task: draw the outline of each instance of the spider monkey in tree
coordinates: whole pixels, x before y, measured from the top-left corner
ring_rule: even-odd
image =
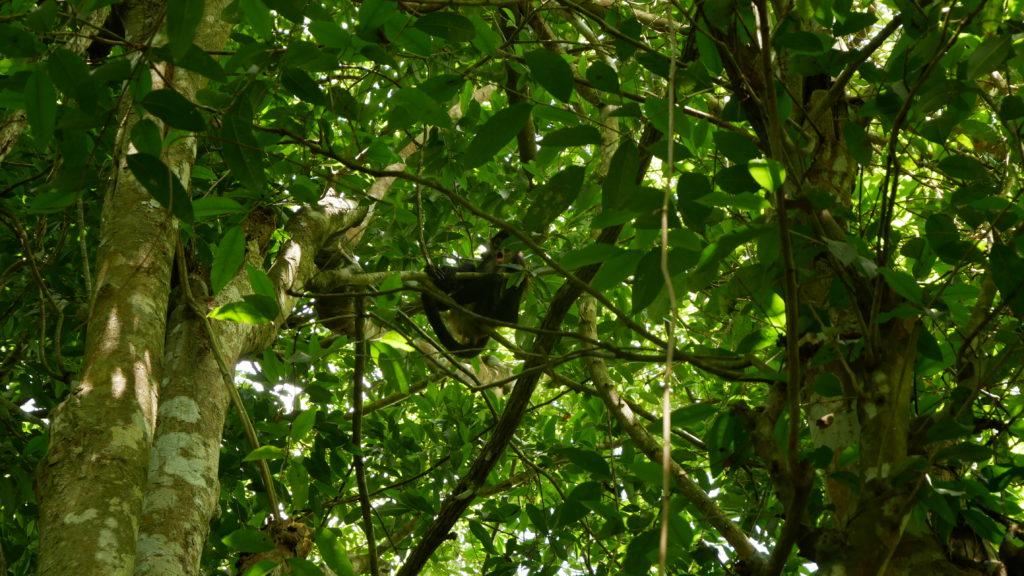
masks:
[[[437,288],[449,295],[457,304],[479,316],[507,323],[517,323],[520,303],[528,283],[525,278],[515,286],[507,271],[523,268],[524,260],[521,252],[511,252],[501,246],[509,236],[508,232],[500,231],[490,240],[490,247],[478,263],[464,262],[457,267],[451,266],[436,267],[428,265],[426,271]],[[490,338],[487,322],[460,309],[453,309],[424,292],[421,297],[425,313],[439,341],[455,356],[462,358],[471,358],[480,354]],[[457,272],[474,272],[486,275],[469,279],[456,279]]]

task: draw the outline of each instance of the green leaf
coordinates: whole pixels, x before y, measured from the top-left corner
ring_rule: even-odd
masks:
[[[203,15],[204,9],[204,0],[168,0],[166,14],[166,29],[171,52],[175,61],[184,56],[192,45],[196,29]]]
[[[291,570],[291,574],[295,576],[324,576],[324,573],[317,564],[304,558],[296,557],[290,557],[285,560],[288,566]]]
[[[382,33],[378,35],[378,31],[394,16],[398,14],[398,3],[390,0],[364,0],[359,9],[359,23],[358,32],[360,37],[371,42],[380,42],[384,39]]]
[[[910,302],[916,304],[921,304],[923,296],[921,288],[910,274],[904,272],[881,267],[878,271],[886,280],[887,284],[898,294]]]
[[[276,290],[274,285],[265,272],[251,265],[247,265],[246,268],[249,280],[255,294],[272,299],[276,304]],[[274,310],[275,316],[277,312],[277,307],[275,303]]]
[[[43,45],[37,40],[36,36],[20,26],[4,23],[0,23],[0,53],[6,57],[15,58],[31,58],[36,56],[43,50]]]
[[[606,176],[602,186],[602,205],[605,211],[614,213],[629,209],[632,196],[637,187],[637,176],[640,158],[638,148],[632,140],[626,139],[621,142],[613,156]]]
[[[1020,316],[1024,316],[1024,261],[1010,248],[1002,244],[994,244],[990,251],[990,267],[993,279],[1003,299],[1014,313]]]
[[[398,90],[391,99],[391,105],[388,116],[388,130],[402,130],[418,124],[446,127],[451,126],[451,120],[441,104],[425,91],[417,87],[409,87]]]
[[[281,82],[282,86],[295,96],[304,101],[316,105],[323,105],[325,102],[325,98],[318,83],[304,71],[296,68],[287,68],[281,74]]]
[[[195,200],[193,204],[194,217],[196,221],[202,221],[224,215],[233,214],[240,214],[246,211],[243,206],[233,199],[224,197],[209,196]]]
[[[559,54],[543,49],[538,49],[525,54],[524,57],[534,79],[553,96],[564,102],[568,102],[571,97],[574,86],[574,80],[572,68]]]
[[[430,35],[456,43],[472,41],[477,33],[473,25],[469,19],[462,15],[447,11],[435,11],[422,15],[412,26]]]
[[[352,38],[350,34],[340,26],[334,22],[320,21],[314,21],[309,24],[308,28],[317,42],[329,48],[340,49],[346,49],[350,47],[352,43]]]
[[[32,135],[40,148],[46,148],[53,136],[56,119],[56,92],[46,72],[41,69],[36,69],[29,77],[25,87],[25,109]],[[4,31],[0,29],[0,37]]]
[[[131,172],[139,182],[161,205],[170,210],[173,215],[183,222],[191,224],[194,219],[190,197],[178,179],[164,163],[160,158],[147,154],[139,153],[127,156],[127,164]]]
[[[193,71],[207,78],[218,81],[226,81],[228,77],[226,73],[219,63],[206,52],[194,44],[190,44],[186,49],[184,54],[173,59],[176,65]]]
[[[159,127],[151,119],[145,118],[138,122],[132,127],[131,134],[131,140],[135,147],[140,153],[144,153],[158,158],[162,152],[162,140]]]
[[[304,25],[304,16],[302,8],[305,6],[305,2],[297,2],[293,0],[263,0],[268,8],[291,21],[293,24]]]
[[[264,3],[259,0],[238,0],[239,6],[247,24],[253,29],[257,37],[268,40],[273,37],[273,22],[272,17],[268,8]]]
[[[272,306],[276,307],[276,301],[270,300],[265,297],[253,295],[245,295],[242,301],[232,302],[214,309],[207,316],[212,319],[257,325],[271,322],[277,317],[276,313],[268,314],[265,310]]]
[[[988,542],[997,543],[1004,541],[1004,534],[1005,530],[998,524],[987,514],[972,507],[961,512],[962,516],[973,532]]]
[[[967,442],[964,442],[941,449],[935,453],[934,460],[938,462],[971,463],[982,462],[989,459],[993,456],[993,452],[990,448],[980,445]]]
[[[748,138],[737,132],[726,130],[719,130],[714,133],[713,138],[715,144],[723,155],[735,164],[740,165],[746,164],[750,161],[761,156],[761,152],[755,143]]]
[[[574,201],[578,198],[584,184],[586,169],[580,166],[570,166],[555,174],[545,185],[531,195],[531,201],[526,214],[523,218],[523,226],[527,231],[544,232],[553,221],[564,213]]]
[[[244,457],[243,461],[271,460],[276,459],[282,459],[286,456],[286,452],[281,448],[276,446],[264,445],[252,451]]]
[[[205,130],[206,124],[202,115],[193,103],[177,92],[169,89],[161,89],[149,92],[143,99],[141,103],[146,110],[173,127],[189,131],[197,132]]]
[[[593,87],[599,90],[615,94],[620,94],[620,86],[618,76],[614,68],[601,60],[596,60],[587,68],[586,77]]]
[[[249,528],[242,528],[230,533],[222,539],[222,542],[230,548],[242,552],[255,553],[266,552],[274,549],[274,545],[267,534],[261,531]]]
[[[541,140],[540,145],[553,147],[564,148],[576,146],[595,145],[600,145],[602,141],[600,133],[597,128],[590,126],[572,126],[556,130],[548,134]]]
[[[1000,106],[999,116],[1002,121],[1009,121],[1024,117],[1024,99],[1015,94],[1005,97]]]
[[[598,452],[571,447],[567,447],[556,451],[567,456],[571,462],[597,479],[604,479],[611,478],[611,472],[607,462]]]
[[[971,80],[990,73],[1003,65],[1009,57],[1013,56],[1013,38],[1006,34],[998,34],[986,39],[977,47],[971,53],[967,60],[966,77]]]
[[[474,520],[470,520],[469,525],[470,531],[474,536],[482,545],[484,550],[490,555],[496,555],[500,553],[495,549],[493,541],[494,539],[493,533],[486,528],[478,521]]]
[[[595,243],[578,250],[569,253],[563,257],[560,263],[563,267],[571,270],[597,263],[603,262],[625,254],[627,252],[619,247],[601,243]]]
[[[338,576],[354,576],[354,570],[348,558],[347,553],[343,543],[333,531],[329,529],[324,529],[319,533],[315,539],[320,556],[330,569]]]
[[[477,134],[468,146],[463,158],[465,169],[471,169],[476,168],[491,160],[502,148],[516,136],[526,123],[532,110],[532,106],[525,103],[517,103],[497,112],[483,125],[478,128]]]
[[[94,110],[97,105],[97,94],[95,80],[91,77],[87,66],[78,55],[64,48],[57,48],[50,56],[48,62],[48,72],[54,84],[66,95],[75,99],[83,110]]]
[[[973,180],[982,178],[988,175],[985,165],[973,158],[961,155],[952,155],[945,158],[938,163],[938,168],[951,177],[966,180]]]
[[[697,231],[702,231],[707,224],[707,220],[713,212],[712,208],[705,204],[696,201],[713,191],[710,181],[706,175],[692,172],[682,172],[678,178],[676,188],[676,200],[684,222],[686,226]]]
[[[812,387],[812,391],[817,394],[824,397],[839,397],[843,395],[843,387],[838,377],[833,374],[827,373],[823,373],[816,376]]]
[[[245,244],[245,235],[240,226],[234,226],[225,233],[214,255],[211,271],[211,282],[213,294],[219,293],[235,275],[243,263],[246,249]]]
[[[254,191],[263,191],[265,184],[265,180],[263,164],[263,155],[251,129],[251,123],[237,114],[232,113],[224,117],[221,131],[222,143],[222,156],[236,178],[248,189]]]
[[[319,409],[313,408],[302,411],[294,420],[289,435],[290,440],[294,443],[303,440],[316,423],[316,419]]]
[[[769,192],[773,192],[783,185],[787,177],[784,167],[778,162],[769,158],[764,159],[752,159],[748,164],[748,169],[751,175],[760,186]]]

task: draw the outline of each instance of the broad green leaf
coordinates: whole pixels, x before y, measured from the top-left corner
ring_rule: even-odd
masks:
[[[183,57],[193,45],[196,29],[203,15],[204,9],[204,0],[167,0],[166,27],[170,48],[175,61]]]
[[[544,232],[553,221],[564,213],[578,197],[584,184],[586,170],[580,166],[569,166],[556,174],[544,185],[531,195],[531,201],[526,214],[523,218],[523,226],[527,231]]]
[[[359,23],[358,32],[360,37],[371,42],[380,42],[384,40],[383,33],[377,33],[392,17],[398,14],[398,3],[390,0],[364,0],[359,9]]]
[[[598,452],[577,448],[570,447],[557,450],[568,457],[571,462],[583,470],[587,472],[596,479],[604,479],[611,478],[611,472],[607,462]]]
[[[534,79],[553,96],[564,102],[568,102],[571,97],[574,86],[574,78],[572,68],[560,55],[545,49],[538,49],[525,54],[524,57]]]
[[[244,457],[243,461],[270,460],[277,459],[281,459],[285,457],[286,453],[282,448],[276,446],[264,445],[252,451]]]
[[[160,156],[163,148],[160,130],[156,123],[147,118],[143,118],[133,126],[131,132],[132,138],[132,142],[138,152],[147,154],[156,157]]]
[[[451,125],[451,120],[442,106],[425,91],[417,87],[409,87],[398,90],[391,99],[391,106],[388,116],[388,130],[398,130],[405,129],[419,124],[446,127]]]
[[[292,442],[303,440],[315,424],[318,411],[315,407],[301,412],[293,421],[289,436]]]
[[[325,101],[324,95],[318,83],[304,71],[297,68],[287,68],[281,74],[281,82],[282,86],[295,96],[304,101],[316,105],[323,105]]]
[[[886,279],[887,284],[898,294],[910,302],[916,304],[921,304],[923,296],[921,288],[913,277],[909,274],[905,272],[886,268],[881,268],[877,271]]]
[[[286,18],[296,25],[304,25],[304,16],[302,8],[305,6],[305,3],[292,0],[263,0],[267,7],[278,14]]]
[[[133,175],[139,182],[161,205],[170,210],[173,215],[183,222],[192,223],[194,219],[190,197],[178,178],[164,163],[160,158],[147,154],[139,153],[127,156],[127,164]]]
[[[762,159],[752,159],[748,164],[748,169],[751,175],[760,186],[770,192],[776,191],[786,181],[786,173],[784,167],[778,162],[769,158]]]
[[[601,144],[601,136],[599,131],[594,126],[572,126],[570,127],[562,128],[548,134],[541,140],[540,145],[545,146],[564,148],[576,146],[595,145]]]
[[[489,161],[507,144],[516,136],[526,123],[532,110],[532,106],[525,103],[518,103],[496,112],[490,119],[477,129],[477,134],[470,143],[464,155],[464,168],[471,169],[478,167]]]
[[[218,62],[206,52],[194,44],[190,44],[186,49],[184,54],[174,59],[176,65],[193,71],[200,74],[205,77],[213,80],[222,81],[227,80],[227,74]]]
[[[1006,121],[1015,120],[1024,117],[1024,99],[1015,94],[1005,97],[1000,106],[999,116],[1001,120]]]
[[[676,201],[684,222],[687,227],[700,231],[704,229],[713,210],[710,206],[697,201],[701,198],[713,192],[710,181],[706,175],[692,172],[684,172],[679,175],[676,186]]]
[[[838,377],[830,373],[823,373],[817,375],[812,386],[812,391],[817,394],[824,397],[839,397],[844,394],[842,385]]]
[[[427,94],[437,102],[442,103],[446,103],[452,100],[466,84],[466,80],[461,76],[454,74],[440,74],[431,77],[417,86],[421,90]]]
[[[221,132],[222,141],[221,148],[224,160],[236,178],[247,188],[253,191],[263,191],[265,179],[263,164],[263,155],[251,129],[251,123],[237,114],[232,113],[224,116]]]
[[[599,90],[615,94],[620,93],[620,86],[618,76],[614,68],[601,60],[596,60],[587,68],[586,77],[593,87]]]
[[[214,309],[207,316],[212,319],[257,325],[272,322],[277,316],[276,312],[268,313],[269,309],[276,308],[276,301],[263,296],[251,295],[245,295],[242,301],[232,302]]]
[[[496,555],[500,553],[495,549],[493,541],[494,537],[493,533],[483,526],[479,521],[471,520],[469,524],[470,531],[483,547],[487,554],[492,555]]]
[[[196,221],[202,221],[224,215],[233,214],[242,214],[245,210],[242,205],[230,198],[213,196],[196,199],[193,203],[194,216]]]
[[[320,556],[330,569],[338,576],[354,576],[354,571],[343,543],[333,531],[329,529],[324,529],[319,533],[315,539],[318,551]]]
[[[184,130],[197,132],[205,130],[206,124],[202,115],[193,103],[177,92],[169,89],[162,89],[149,92],[143,99],[141,103],[146,110],[162,120],[172,127]]]
[[[563,257],[560,263],[563,267],[571,270],[608,260],[625,254],[625,251],[621,248],[607,244],[599,243],[595,243],[578,250],[569,253]]]
[[[466,17],[456,13],[447,11],[427,12],[414,23],[414,27],[430,35],[456,43],[473,41],[476,33],[473,23]]]
[[[938,168],[951,177],[966,180],[973,180],[982,178],[988,176],[988,172],[983,164],[974,158],[962,155],[952,155],[945,158],[938,163]]]
[[[961,512],[964,519],[973,532],[983,539],[989,542],[1002,542],[1004,539],[1004,534],[1006,530],[986,513],[972,507]]]
[[[631,202],[633,194],[637,187],[637,176],[640,158],[638,148],[632,140],[626,139],[621,142],[613,156],[606,176],[602,186],[602,204],[605,212],[619,212],[631,208]],[[614,214],[603,214],[607,216],[614,216]]]
[[[215,252],[211,270],[211,287],[214,294],[220,292],[239,270],[244,260],[246,250],[244,233],[240,226],[234,226],[227,230]]]
[[[46,72],[40,68],[31,73],[25,87],[25,109],[32,135],[40,148],[46,148],[53,136],[56,119],[56,92]],[[4,30],[0,30],[1,37]]]
[[[971,80],[990,73],[1003,65],[1006,60],[1014,54],[1012,36],[1004,34],[998,34],[985,40],[973,50],[967,60],[966,77]]]
[[[222,542],[230,548],[242,552],[256,553],[268,551],[274,549],[274,545],[271,541],[268,535],[261,531],[250,528],[241,528],[229,534],[222,539]]]
[[[29,203],[30,213],[42,214],[61,211],[73,205],[78,198],[80,193],[78,190],[60,189],[55,189],[33,195]]]
[[[714,133],[713,138],[715,144],[723,155],[736,164],[745,164],[752,160],[761,156],[761,152],[755,143],[748,138],[739,133],[726,130],[720,130]]]
[[[294,576],[324,576],[324,573],[317,564],[305,558],[297,557],[290,557],[285,560],[291,572]]]
[[[844,36],[856,33],[878,22],[878,18],[872,14],[857,12],[855,13],[849,13],[841,20],[838,19],[833,26],[833,33],[837,36]]]
[[[238,3],[246,22],[252,29],[256,33],[257,37],[268,40],[273,37],[273,20],[269,9],[264,3],[259,0],[238,0]]]
[[[251,265],[246,265],[247,274],[252,288],[255,294],[271,299],[275,302],[274,310],[276,315],[276,290],[273,283],[264,271]]]
[[[1010,248],[1002,244],[994,244],[990,252],[990,262],[993,280],[1000,292],[1001,297],[1017,315],[1024,316],[1024,260]]]
[[[480,15],[473,13],[469,17],[474,26],[475,34],[471,44],[484,55],[493,56],[497,54],[498,50],[502,43],[502,38]]]
[[[43,50],[43,45],[38,40],[35,35],[29,32],[19,25],[4,23],[0,23],[0,53],[7,57],[18,58],[31,58],[36,56]]]
[[[64,48],[57,48],[50,56],[48,62],[48,68],[49,75],[55,85],[67,96],[74,98],[83,110],[93,111],[97,105],[97,95],[95,83],[89,72],[88,68],[78,55]]]
[[[349,32],[341,28],[338,24],[328,21],[314,21],[309,24],[308,28],[317,42],[329,48],[341,49],[345,49],[350,47],[352,43],[352,38]]]

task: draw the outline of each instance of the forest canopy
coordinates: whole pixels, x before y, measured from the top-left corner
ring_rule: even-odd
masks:
[[[1011,575],[1024,573],[1021,368],[1024,364],[1024,142],[1024,6],[1018,1],[556,1],[10,0],[0,8],[0,574],[589,574]]]

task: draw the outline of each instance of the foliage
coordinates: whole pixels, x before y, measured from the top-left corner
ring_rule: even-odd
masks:
[[[366,551],[353,459],[363,455],[378,535],[387,564],[399,567],[490,436],[515,379],[501,380],[522,365],[568,272],[601,264],[586,292],[600,301],[597,344],[613,383],[646,428],[658,433],[669,321],[678,352],[671,376],[671,456],[748,537],[774,550],[792,513],[774,463],[792,456],[812,469],[801,520],[809,531],[837,523],[834,485],[874,490],[858,443],[834,451],[816,440],[814,401],[851,395],[864,425],[869,405],[901,402],[896,390],[869,381],[890,354],[909,362],[913,390],[899,407],[909,421],[888,431],[908,444],[889,487],[910,493],[900,535],[932,534],[951,551],[967,531],[997,547],[1021,513],[1020,386],[1024,273],[1021,190],[1024,46],[1017,2],[779,2],[770,16],[773,63],[761,65],[758,7],[722,0],[675,4],[505,3],[291,2],[239,0],[221,16],[235,25],[226,54],[208,54],[191,43],[202,3],[167,2],[165,45],[141,52],[115,35],[118,4],[99,33],[83,23],[95,3],[14,1],[0,5],[0,127],[23,130],[0,170],[0,471],[0,541],[10,574],[33,573],[39,525],[32,476],[47,446],[47,420],[75,386],[83,357],[98,234],[104,211],[131,210],[103,202],[112,176],[122,163],[179,222],[190,265],[218,292],[237,274],[248,274],[254,293],[212,315],[222,321],[268,322],[280,312],[266,270],[288,238],[282,231],[296,211],[334,193],[373,207],[372,221],[354,255],[365,273],[385,273],[367,307],[380,334],[371,344],[361,445],[352,441],[353,338],[327,330],[312,311],[317,294],[305,292],[271,347],[239,365],[238,384],[288,512],[318,530],[318,558],[342,574],[346,560],[326,550],[335,539],[352,555]],[[646,574],[658,560],[662,471],[603,402],[578,333],[585,316],[573,305],[516,437],[447,543],[434,553],[429,573]],[[432,261],[477,255],[495,228],[515,229],[531,281],[516,330],[500,329],[507,343],[469,365],[479,380],[425,360],[416,292],[396,276]],[[231,411],[221,444],[221,509],[202,560],[203,573],[225,572],[239,552],[254,552],[268,502],[236,411]],[[669,501],[669,563],[673,573],[724,574],[737,568],[734,543],[677,489]],[[149,85],[149,66],[167,62],[210,80],[194,97]],[[166,165],[160,153],[189,134],[198,136],[197,160],[186,183]],[[262,263],[243,265],[253,217],[274,221]],[[800,416],[778,405],[795,359],[807,376]],[[910,353],[890,348],[871,329],[906,321]],[[784,570],[828,559],[823,544],[800,541]],[[114,145],[125,106],[145,114],[132,131],[130,153]],[[839,134],[807,130],[823,97]],[[756,413],[773,411],[774,452],[766,452]],[[73,39],[94,35],[113,48],[77,50]],[[595,243],[597,229],[623,228],[616,243]],[[383,197],[368,196],[370,184],[398,175]],[[835,319],[861,317],[856,330]],[[785,451],[796,429],[798,454]],[[804,300],[786,287],[790,273]],[[836,280],[815,295],[823,275]]]

